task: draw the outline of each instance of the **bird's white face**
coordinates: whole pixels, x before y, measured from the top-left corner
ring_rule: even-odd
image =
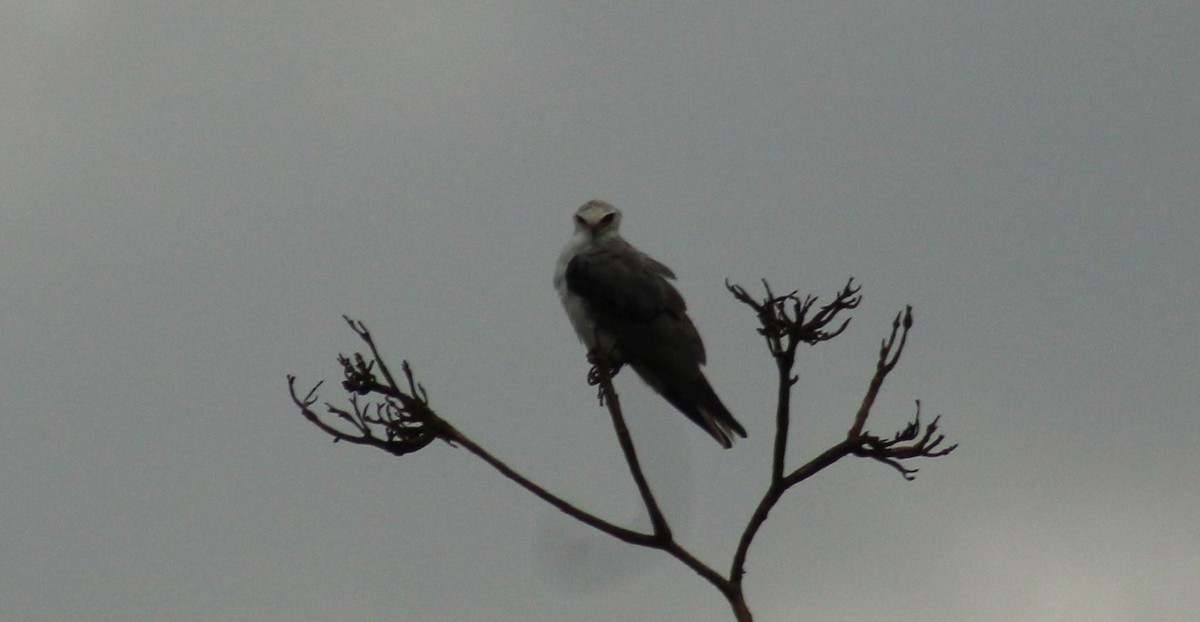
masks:
[[[598,238],[610,233],[614,233],[618,231],[621,218],[621,212],[611,205],[600,200],[592,200],[580,207],[574,216],[576,232],[584,232],[594,238]]]

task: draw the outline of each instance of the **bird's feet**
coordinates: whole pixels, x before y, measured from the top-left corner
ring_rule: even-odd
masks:
[[[603,352],[593,349],[588,351],[587,360],[594,366],[588,371],[587,381],[590,386],[597,386],[605,379],[610,379],[616,376],[621,369],[622,365],[611,352]]]

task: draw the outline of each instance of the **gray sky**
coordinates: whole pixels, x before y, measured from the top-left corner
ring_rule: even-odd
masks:
[[[864,284],[865,301],[847,335],[801,356],[793,464],[844,435],[894,313],[913,303],[917,324],[870,428],[889,433],[910,417],[917,398],[961,447],[953,456],[926,463],[912,484],[877,463],[843,462],[786,497],[751,550],[745,589],[758,620],[860,620],[888,614],[926,620],[1183,621],[1200,617],[1199,440],[1200,190],[1200,6],[1193,2],[662,3],[658,9],[559,3],[136,3],[60,1],[0,4],[0,264],[3,416],[0,420],[0,608],[6,620],[729,620],[718,593],[674,561],[609,542],[561,518],[466,454],[439,444],[406,459],[330,443],[291,408],[283,376],[338,380],[335,354],[359,348],[341,313],[366,320],[393,364],[410,358],[440,413],[518,468],[610,519],[645,524],[604,414],[583,382],[586,364],[549,281],[576,206],[598,196],[624,208],[626,237],[675,269],[710,351],[709,377],[751,436],[726,453],[627,374],[618,383],[650,469],[686,545],[724,569],[769,467],[773,371],[749,313],[721,287],[724,278],[830,295],[852,275]]]

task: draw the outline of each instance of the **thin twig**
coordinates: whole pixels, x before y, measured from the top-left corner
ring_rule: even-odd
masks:
[[[906,344],[907,334],[913,323],[912,306],[907,306],[904,312],[898,313],[893,323],[891,335],[882,342],[875,373],[872,378],[862,403],[855,417],[853,424],[848,432],[848,437],[854,438],[861,435],[871,409],[876,399],[886,377],[894,368],[898,362]],[[899,343],[897,344],[897,336],[899,330]]]
[[[672,538],[669,525],[654,496],[643,471],[621,409],[619,398],[612,383],[612,374],[603,361],[597,357],[595,376],[599,384],[604,404],[609,411],[620,446],[636,486],[649,515],[655,536],[666,541]]]
[[[577,507],[545,489],[522,475],[453,427],[446,423],[447,434],[451,436],[453,441],[491,466],[508,478],[569,516],[624,542],[641,546],[654,547],[657,541],[656,535],[644,533],[618,526]]]
[[[666,551],[718,588],[725,595],[730,588],[729,581],[709,566],[701,561],[675,540],[667,520],[653,493],[642,468],[631,436],[624,418],[619,398],[612,381],[614,374],[606,367],[606,363],[598,357],[593,357],[595,366],[589,377],[599,385],[603,403],[609,411],[619,443],[634,481],[651,521],[654,534],[653,541],[644,545]]]

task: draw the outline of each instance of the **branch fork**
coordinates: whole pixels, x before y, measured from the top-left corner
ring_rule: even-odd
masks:
[[[416,381],[409,361],[402,362],[403,383],[396,381],[364,323],[343,317],[369,349],[370,355],[338,356],[343,372],[342,388],[349,394],[347,408],[324,403],[325,414],[317,413],[319,383],[302,398],[296,391],[294,376],[288,376],[290,396],[305,418],[337,442],[373,446],[400,457],[421,450],[437,439],[467,450],[525,489],[571,517],[627,543],[665,551],[717,588],[729,603],[736,621],[753,621],[744,597],[742,582],[750,546],[775,505],[787,490],[849,455],[876,460],[898,471],[907,480],[912,480],[919,469],[908,466],[911,460],[949,455],[958,444],[944,445],[946,438],[939,430],[940,415],[922,427],[920,401],[913,419],[904,428],[885,438],[866,431],[866,423],[887,375],[897,366],[913,323],[911,306],[895,316],[890,335],[882,342],[874,373],[845,438],[793,470],[786,467],[787,446],[791,416],[791,391],[800,379],[794,372],[796,352],[801,344],[815,346],[843,334],[851,320],[841,317],[861,304],[860,288],[850,279],[829,303],[817,308],[816,296],[800,297],[796,291],[778,296],[763,279],[764,296],[757,299],[739,285],[725,283],[732,296],[755,311],[761,335],[778,367],[776,421],[770,482],[741,535],[728,574],[718,572],[677,542],[644,474],[612,381],[621,366],[613,366],[597,353],[589,353],[588,385],[598,386],[598,398],[610,413],[617,439],[653,526],[650,532],[627,529],[581,509],[525,477],[463,434],[434,411],[425,388]]]

